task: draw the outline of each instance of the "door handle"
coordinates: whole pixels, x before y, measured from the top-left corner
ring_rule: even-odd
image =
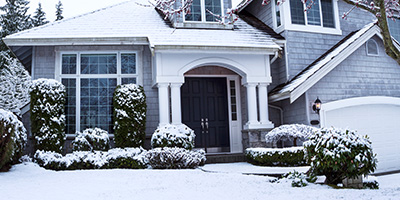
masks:
[[[204,120],[205,119],[201,118],[201,125],[203,131],[204,129]]]
[[[205,124],[207,131],[208,129],[208,124],[209,126],[208,122],[208,118],[206,118],[205,120]]]

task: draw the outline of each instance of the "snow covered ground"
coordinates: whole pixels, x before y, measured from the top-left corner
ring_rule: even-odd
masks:
[[[298,200],[305,199],[321,199],[325,200],[334,199],[400,199],[400,174],[377,177],[381,188],[377,190],[333,189],[327,186],[319,185],[312,185],[302,188],[292,188],[289,183],[269,183],[270,177],[262,176],[241,175],[237,170],[209,173],[199,169],[193,170],[87,170],[57,172],[43,169],[32,163],[25,163],[14,166],[9,172],[0,173],[0,199],[9,200],[71,200],[90,199],[101,200],[136,199],[140,200],[155,199],[191,200],[218,199],[240,200],[275,199],[294,199]],[[230,164],[231,168],[241,168],[243,164]],[[208,169],[217,170],[218,165],[211,165]]]

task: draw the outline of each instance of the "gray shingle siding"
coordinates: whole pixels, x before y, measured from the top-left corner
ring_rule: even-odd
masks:
[[[54,79],[55,77],[55,62],[56,64],[55,57],[55,48],[51,46],[42,46],[38,47],[34,47],[34,51],[33,67],[32,74],[33,75],[32,79],[46,78],[50,79]]]
[[[282,124],[291,124],[295,123],[308,124],[307,119],[306,108],[306,104],[305,95],[303,94],[302,96],[298,98],[295,102],[291,103],[290,103],[288,99],[283,101],[282,100],[281,108],[283,109],[284,113],[284,123]]]
[[[272,28],[275,26],[273,26],[272,7],[272,3],[270,3],[267,5],[262,6],[261,0],[255,0],[244,9],[256,17],[267,25]]]

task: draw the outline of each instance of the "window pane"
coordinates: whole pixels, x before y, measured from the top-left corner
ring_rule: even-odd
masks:
[[[395,19],[395,21],[392,19],[389,18],[387,19],[388,23],[390,32],[392,36],[393,37],[398,41],[400,41],[400,21],[399,21],[400,19]]]
[[[221,15],[221,1],[219,0],[205,0],[206,19],[207,22],[214,22],[216,21],[216,17],[211,14],[206,10],[208,10],[217,15]]]
[[[113,112],[112,105],[112,99],[114,91],[116,87],[117,80],[104,78],[99,79],[93,78],[95,79],[81,79],[81,107],[80,126],[81,130],[88,128],[92,128],[96,127],[101,128],[111,133],[113,132],[112,116]],[[83,94],[87,95],[89,96],[83,96]]]
[[[378,55],[378,47],[376,42],[372,39],[371,39],[367,41],[367,54],[370,55]]]
[[[231,97],[230,95],[231,101],[231,117],[233,121],[236,121],[237,119],[237,108],[236,95],[236,91],[235,82],[236,81],[232,80],[230,82],[230,87],[231,95],[230,93]]]
[[[201,18],[201,5],[200,0],[193,0],[192,5],[190,7],[190,13],[186,14],[185,16],[185,20],[188,21],[202,21]]]
[[[116,74],[117,70],[116,71],[117,65],[117,61],[116,54],[82,54],[81,57],[81,73],[84,74]]]
[[[292,24],[300,24],[305,25],[304,10],[303,3],[299,0],[290,0],[290,4],[291,18]]]
[[[66,121],[66,134],[75,134],[76,130],[76,79],[62,79],[62,83],[66,88],[67,95],[65,107]]]
[[[136,55],[134,54],[121,54],[121,73],[124,74],[136,74]]]
[[[62,74],[76,74],[76,55],[74,54],[63,54],[62,57]]]
[[[278,0],[275,0],[275,4],[276,18],[277,26],[278,28],[281,24],[280,11],[280,6],[276,3],[278,3]]]
[[[321,0],[321,4],[323,19],[323,26],[326,27],[335,28],[334,15],[333,9],[332,0]]]
[[[319,25],[320,27],[321,23],[320,11],[319,4],[319,0],[315,0],[313,5],[311,7],[307,12],[307,21],[309,25]]]
[[[122,84],[136,84],[136,78],[122,78],[121,81]]]

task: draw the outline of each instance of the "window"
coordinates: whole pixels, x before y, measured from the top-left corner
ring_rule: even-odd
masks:
[[[376,41],[372,39],[368,40],[366,43],[367,55],[376,56],[378,56],[379,55],[378,50],[378,46]]]
[[[278,5],[278,1],[276,0],[275,1],[275,7],[276,23],[276,27],[282,26],[281,25],[281,18],[280,5]]]
[[[92,53],[79,52],[75,53],[61,53],[61,82],[66,86],[67,94],[67,99],[65,107],[66,117],[66,134],[75,134],[76,130],[81,131],[87,128],[92,128],[96,127],[101,128],[113,134],[113,122],[112,118],[113,114],[112,100],[114,91],[118,84],[138,83],[137,54],[132,52],[126,53],[122,52],[106,53]]]
[[[304,11],[306,7],[301,1],[297,0],[290,0],[290,4],[291,18],[292,24],[304,25],[319,26],[330,28],[335,28],[334,13],[333,3],[332,0],[315,0],[314,3],[308,11]]]
[[[400,21],[399,21],[400,19],[391,19],[389,18],[387,19],[388,23],[389,29],[391,36],[397,40],[399,43],[400,41]]]
[[[186,14],[185,17],[185,21],[202,22],[216,22],[216,17],[209,12],[211,12],[217,15],[221,15],[222,13],[222,5],[221,0],[193,0],[192,4],[190,7],[190,13]]]

